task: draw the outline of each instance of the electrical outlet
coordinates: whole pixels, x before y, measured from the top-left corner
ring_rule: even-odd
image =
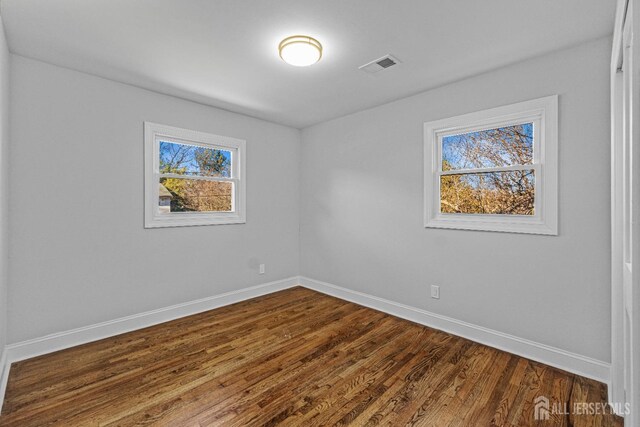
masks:
[[[259,274],[265,274],[265,264],[260,264],[259,267]]]
[[[440,297],[440,293],[439,286],[435,285],[431,285],[431,298],[435,299],[439,299]]]

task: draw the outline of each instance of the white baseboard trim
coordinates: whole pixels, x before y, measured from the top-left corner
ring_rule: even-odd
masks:
[[[9,372],[10,364],[7,359],[7,353],[6,347],[2,349],[2,353],[0,357],[0,412],[1,412],[4,400],[4,397],[8,381]]]
[[[6,355],[7,363],[11,363],[79,345],[125,333],[228,305],[296,286],[298,286],[298,277],[288,278],[221,294],[150,311],[96,324],[78,328],[12,344],[6,346]]]
[[[300,277],[301,286],[329,295],[377,310],[436,329],[539,362],[608,384],[610,373],[610,364],[571,352],[504,333],[413,307],[305,277]]]

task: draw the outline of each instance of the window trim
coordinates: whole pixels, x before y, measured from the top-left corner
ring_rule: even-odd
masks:
[[[201,132],[149,122],[144,122],[144,152],[145,162],[144,173],[145,177],[144,192],[144,228],[234,224],[246,223],[246,172],[245,161],[246,141],[240,139]],[[182,179],[199,179],[230,182],[234,182],[234,189],[232,201],[233,211],[229,212],[176,212],[169,214],[160,214],[158,207],[159,193],[159,182],[161,175],[159,171],[159,146],[160,140],[209,148],[215,148],[227,150],[232,152],[232,176],[228,178],[181,176],[175,176]]]
[[[438,228],[554,235],[558,235],[558,191],[557,187],[558,167],[557,157],[558,123],[558,95],[546,97],[424,123],[424,228]],[[535,170],[535,202],[534,216],[497,214],[441,214],[440,209],[440,176],[444,174],[477,173],[515,169]],[[529,122],[534,122],[533,163],[529,165],[480,169],[470,169],[441,172],[441,164],[442,136],[458,134]]]

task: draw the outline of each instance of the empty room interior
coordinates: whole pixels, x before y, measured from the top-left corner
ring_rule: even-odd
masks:
[[[543,426],[640,427],[640,272],[640,203],[640,39],[639,0],[321,0],[0,0],[0,426]]]

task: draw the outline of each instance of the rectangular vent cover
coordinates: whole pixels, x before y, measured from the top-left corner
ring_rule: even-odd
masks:
[[[359,67],[359,69],[369,73],[375,73],[398,64],[400,61],[396,58],[390,55],[386,55],[382,57],[368,63]]]

